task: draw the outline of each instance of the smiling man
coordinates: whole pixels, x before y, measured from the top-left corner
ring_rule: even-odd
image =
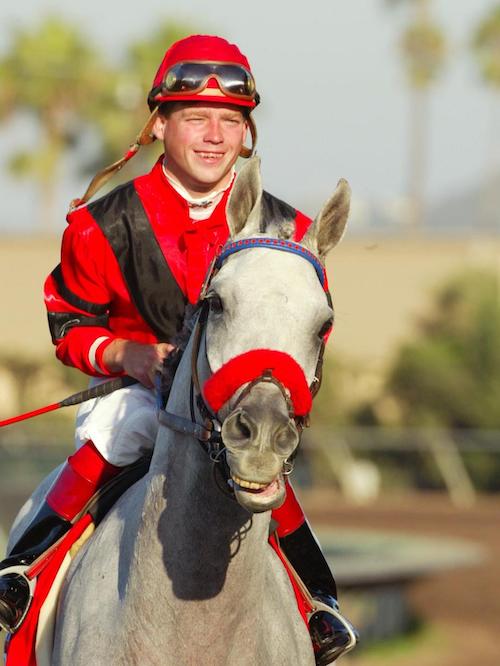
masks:
[[[164,142],[165,154],[164,168],[167,176],[182,184],[192,197],[202,196],[227,187],[232,180],[234,164],[239,155],[247,130],[247,122],[239,107],[223,106],[216,103],[179,103],[162,105],[153,129],[155,136]]]
[[[21,570],[63,535],[99,487],[153,448],[158,427],[153,386],[155,374],[174,348],[174,339],[182,327],[186,306],[197,302],[207,269],[228,237],[225,206],[235,177],[234,166],[239,155],[247,157],[254,152],[243,145],[249,129],[254,141],[256,132],[251,115],[259,100],[250,66],[238,47],[219,37],[196,35],[176,42],[166,53],[156,75],[147,100],[152,114],[150,129],[153,136],[164,144],[164,154],[150,171],[87,205],[81,205],[70,212],[61,250],[61,263],[46,280],[45,292],[50,328],[58,359],[101,381],[111,376],[130,375],[140,383],[83,404],[77,416],[76,452],[70,456],[46,497],[45,502],[0,569],[16,566],[16,571],[0,573],[0,624],[12,632],[20,625],[30,596]],[[351,644],[352,630],[338,612],[335,582],[290,486],[285,503],[274,515],[284,551],[314,596],[331,607],[333,612],[319,611],[311,618],[310,627],[318,665],[331,663]],[[295,240],[300,240],[311,221],[287,204],[267,194],[265,203],[295,226]]]

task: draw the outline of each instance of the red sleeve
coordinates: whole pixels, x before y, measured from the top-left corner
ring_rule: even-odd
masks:
[[[105,274],[105,267],[109,259],[110,248],[104,236],[86,208],[75,210],[68,218],[69,225],[63,236],[61,254],[61,263],[45,281],[45,300],[53,341],[56,347],[56,355],[64,364],[75,367],[90,375],[97,376],[105,376],[111,374],[102,363],[102,355],[105,349],[116,337],[107,326],[107,318],[111,297]]]

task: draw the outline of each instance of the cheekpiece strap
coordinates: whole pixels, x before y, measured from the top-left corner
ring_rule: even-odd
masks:
[[[280,239],[264,237],[259,237],[255,238],[248,238],[235,241],[229,243],[224,246],[215,263],[215,268],[219,269],[226,258],[231,255],[241,250],[261,247],[262,248],[274,249],[298,255],[310,262],[313,266],[320,282],[324,290],[327,291],[327,281],[325,268],[318,258],[310,251],[299,244],[291,241]]]

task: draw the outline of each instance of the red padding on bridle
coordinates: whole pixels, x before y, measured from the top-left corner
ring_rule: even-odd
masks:
[[[271,371],[274,378],[283,384],[290,392],[290,396],[296,416],[305,416],[310,412],[312,404],[312,397],[303,370],[291,356],[283,352],[265,349],[257,349],[238,355],[226,363],[205,382],[203,389],[205,400],[214,412],[218,412],[221,407],[227,402],[242,385],[257,378],[267,370]]]

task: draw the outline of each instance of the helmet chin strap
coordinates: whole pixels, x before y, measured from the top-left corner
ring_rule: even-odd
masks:
[[[253,118],[250,114],[247,119],[248,127],[250,131],[251,136],[252,140],[252,144],[250,148],[243,145],[240,151],[240,157],[245,158],[250,158],[254,153],[257,141],[257,131],[255,123]]]

